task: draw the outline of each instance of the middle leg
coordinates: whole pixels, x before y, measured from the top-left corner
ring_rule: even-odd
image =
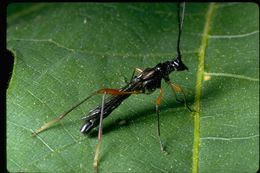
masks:
[[[164,151],[165,151],[161,138],[160,131],[160,119],[159,110],[158,108],[161,103],[161,98],[162,100],[163,91],[161,87],[160,89],[160,93],[156,100],[155,109],[156,109],[157,121],[157,134],[159,139],[160,145],[161,150]]]

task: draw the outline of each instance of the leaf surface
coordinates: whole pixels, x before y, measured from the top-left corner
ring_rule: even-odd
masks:
[[[78,108],[61,121],[36,137],[31,137],[32,131],[59,115],[94,91],[103,88],[119,88],[125,85],[125,78],[129,80],[135,67],[143,69],[176,57],[177,25],[176,4],[155,4],[73,3],[65,4],[35,4],[16,12],[12,11],[20,4],[13,4],[7,7],[13,13],[8,17],[7,40],[7,47],[15,56],[14,70],[7,94],[7,169],[12,172],[91,172],[95,147],[97,142],[96,131],[88,138],[78,131],[83,122],[81,118],[102,101],[99,95]],[[196,114],[189,112],[183,105],[176,102],[168,86],[163,83],[164,93],[163,101],[160,107],[161,136],[169,154],[165,156],[160,150],[156,129],[157,125],[154,107],[155,98],[159,95],[158,91],[150,95],[134,95],[129,98],[104,121],[104,131],[99,172],[224,172],[231,171],[254,172],[258,169],[259,157],[259,36],[259,12],[256,4],[225,3],[221,4],[187,4],[186,6],[185,22],[181,40],[183,60],[189,68],[189,72],[175,72],[170,75],[172,81],[182,86],[187,93],[189,103],[193,104],[195,98],[194,109],[199,110]],[[208,32],[204,32],[207,17],[209,22]],[[207,15],[210,8],[214,8],[210,17]],[[206,48],[201,49],[204,37]],[[203,91],[199,98],[198,91]],[[202,60],[201,53],[205,55]],[[199,141],[198,146],[194,141]],[[198,82],[202,76],[202,81]]]

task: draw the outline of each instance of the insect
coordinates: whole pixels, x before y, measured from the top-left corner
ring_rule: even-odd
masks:
[[[161,151],[165,151],[160,135],[160,118],[158,108],[161,103],[163,92],[161,85],[161,81],[163,80],[171,86],[173,92],[176,97],[176,92],[181,92],[183,95],[183,101],[176,99],[178,101],[184,103],[187,108],[192,111],[186,103],[186,97],[181,87],[174,83],[170,82],[169,74],[174,71],[181,71],[188,70],[187,66],[182,62],[182,58],[180,48],[180,40],[184,18],[185,4],[182,5],[182,12],[180,12],[180,4],[178,4],[177,12],[178,24],[178,30],[179,30],[177,42],[177,51],[178,55],[175,59],[161,63],[159,63],[155,66],[151,68],[147,68],[143,70],[136,68],[132,74],[130,81],[123,87],[119,89],[104,88],[94,92],[80,102],[58,117],[45,124],[34,132],[33,135],[35,135],[41,132],[49,127],[54,123],[59,121],[63,118],[73,110],[80,105],[85,102],[93,96],[98,94],[102,94],[102,103],[94,109],[89,112],[88,115],[83,118],[84,123],[80,129],[81,133],[85,134],[89,134],[92,130],[94,128],[98,126],[99,129],[98,134],[98,142],[96,146],[95,155],[93,165],[94,170],[97,170],[99,157],[100,147],[102,139],[102,125],[103,119],[110,115],[123,101],[133,94],[149,94],[153,92],[157,89],[160,89],[160,93],[156,100],[155,104],[155,108],[157,117],[157,132],[160,144]]]

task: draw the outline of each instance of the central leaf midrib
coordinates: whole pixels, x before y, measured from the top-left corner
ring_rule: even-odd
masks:
[[[200,117],[201,113],[200,111],[201,103],[200,99],[201,99],[202,92],[202,88],[204,72],[204,62],[207,45],[209,32],[210,30],[210,23],[212,19],[212,15],[214,11],[215,7],[215,3],[210,3],[205,19],[206,19],[203,31],[202,38],[199,50],[198,61],[198,67],[195,91],[195,102],[194,104],[196,112],[194,114],[194,139],[193,144],[192,169],[192,173],[196,173],[200,170],[198,170],[199,166],[199,155],[200,135]]]

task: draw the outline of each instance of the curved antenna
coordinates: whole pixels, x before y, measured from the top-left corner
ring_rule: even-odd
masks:
[[[181,59],[180,44],[180,40],[182,29],[183,24],[184,20],[185,8],[185,1],[182,6],[182,13],[180,17],[180,3],[178,3],[177,8],[177,13],[178,23],[179,35],[178,33],[177,48],[178,55],[177,59]]]

